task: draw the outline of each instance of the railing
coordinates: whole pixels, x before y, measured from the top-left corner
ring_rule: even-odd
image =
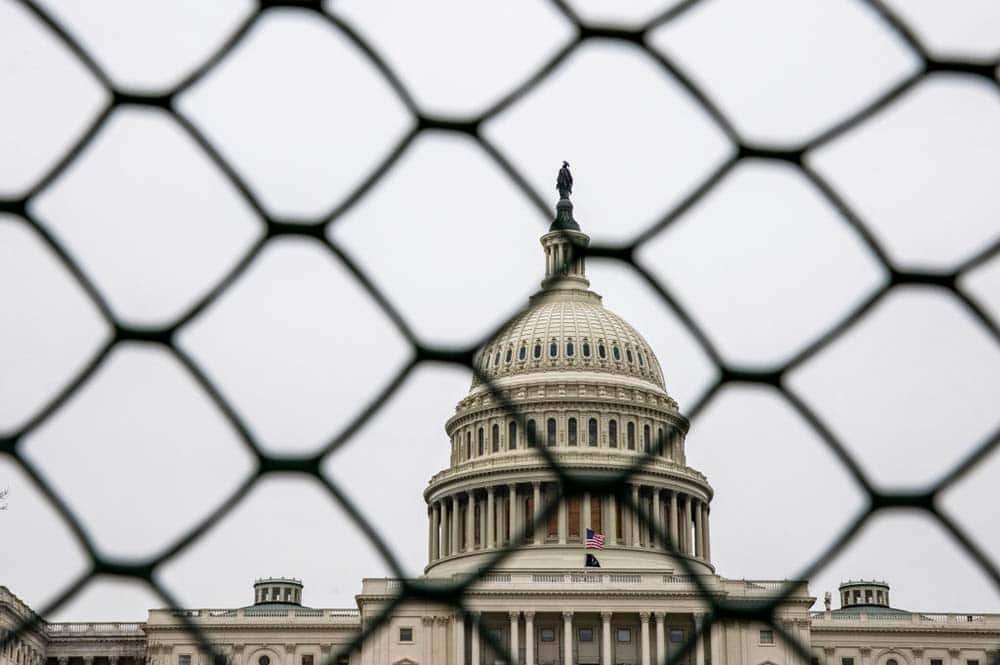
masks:
[[[882,622],[910,623],[929,628],[940,626],[956,627],[962,624],[987,624],[993,627],[1000,627],[1000,614],[991,614],[987,615],[979,614],[933,613],[928,614],[916,612],[864,612],[839,611],[835,612],[814,611],[809,614],[814,622],[830,621],[839,622],[876,623]]]
[[[531,579],[531,583],[563,583],[564,579],[563,574],[532,574]]]
[[[74,636],[90,634],[99,635],[112,635],[116,634],[137,635],[142,635],[144,624],[139,622],[107,623],[74,622],[70,623],[47,623],[45,629],[49,635],[56,636],[63,634],[70,634]]]
[[[642,581],[642,576],[635,574],[615,574],[613,573],[608,575],[610,583],[617,584],[640,584]]]

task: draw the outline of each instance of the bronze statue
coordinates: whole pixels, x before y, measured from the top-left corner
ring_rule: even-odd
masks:
[[[568,199],[572,192],[573,182],[573,178],[569,170],[569,162],[563,161],[562,166],[558,172],[557,183],[556,187],[559,193],[561,199]]]

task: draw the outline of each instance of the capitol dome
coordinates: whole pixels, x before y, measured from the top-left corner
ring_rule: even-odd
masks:
[[[428,575],[447,576],[475,571],[495,549],[516,543],[519,547],[506,561],[519,569],[551,570],[582,565],[581,551],[589,531],[605,538],[601,561],[604,567],[675,569],[675,556],[688,557],[693,567],[711,571],[708,519],[712,490],[704,475],[686,465],[685,438],[690,425],[666,390],[661,367],[651,347],[633,327],[606,308],[586,277],[585,250],[590,241],[574,218],[569,188],[561,187],[556,217],[542,241],[545,269],[540,291],[531,297],[528,305],[479,350],[475,362],[476,373],[468,394],[460,400],[445,427],[450,444],[450,465],[432,477],[424,493],[429,509]],[[595,485],[594,491],[564,496],[549,458],[566,470],[595,478],[630,473],[624,495]],[[541,517],[542,508],[558,503],[558,510]]]

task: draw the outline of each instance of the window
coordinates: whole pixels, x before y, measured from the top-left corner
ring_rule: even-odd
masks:
[[[413,642],[413,627],[401,627],[399,630],[399,642]]]
[[[536,424],[534,419],[528,419],[526,427],[526,439],[528,448],[534,448],[536,445]]]
[[[644,425],[643,436],[643,448],[644,452],[650,452],[651,440],[651,430],[649,425]]]
[[[620,361],[621,359],[621,355],[619,347],[615,345],[612,350],[613,359],[616,361]]]
[[[340,655],[337,659],[337,665],[350,665],[350,655]]]
[[[465,458],[467,459],[471,458],[471,432],[466,432],[466,443]]]
[[[626,358],[628,363],[631,364],[633,363],[633,355],[631,349],[626,349]]]
[[[658,426],[657,433],[657,454],[661,456],[665,456],[666,450],[663,428]]]
[[[533,349],[533,359],[540,359],[542,354],[541,342],[536,342]]]
[[[635,425],[633,422],[627,423],[627,448],[634,451],[636,442],[635,439]]]
[[[588,359],[591,355],[591,349],[590,345],[588,341],[584,341],[582,347],[582,352],[584,357]]]
[[[898,665],[898,661],[895,659],[891,658],[886,661],[886,665]]]
[[[191,655],[187,654],[183,654],[178,656],[178,665],[191,665]],[[268,665],[264,662],[266,659],[268,664],[270,659],[266,656],[261,656],[260,661],[261,665]]]
[[[499,452],[499,424],[493,424],[491,430],[491,448],[492,452]]]
[[[573,357],[575,349],[572,341],[568,341],[566,345],[566,357]]]
[[[598,354],[601,359],[605,359],[606,357],[606,349],[603,343],[599,343],[598,346]]]
[[[594,418],[590,418],[588,424],[588,445],[591,447],[596,447],[598,444],[597,438],[598,428],[597,420]]]
[[[540,628],[539,635],[540,641],[545,642],[555,642],[555,632],[553,628],[544,628]]]
[[[314,661],[314,658],[312,654],[306,654],[301,656],[301,665],[313,665]]]
[[[501,353],[499,349],[495,351],[494,358],[494,367],[498,367],[500,363]]]
[[[853,657],[845,657],[841,659],[841,665],[854,665],[854,661],[855,662]],[[940,665],[940,661],[939,660],[938,665]],[[932,665],[934,665],[933,661],[932,660]]]
[[[774,634],[772,629],[759,630],[759,640],[760,644],[765,645],[770,645],[774,644]]]
[[[569,418],[568,423],[568,446],[577,446],[577,418]]]
[[[930,659],[930,665],[942,665],[943,662],[942,659],[932,659],[934,658]]]
[[[264,655],[259,657],[258,662],[259,665],[270,665],[270,659],[268,655]],[[190,665],[190,661],[191,657],[189,656],[182,656],[181,658],[180,665]],[[186,661],[184,660],[186,657]]]
[[[972,659],[968,660],[967,661],[967,665],[979,665],[979,660],[975,660]]]
[[[517,426],[515,421],[510,421],[508,429],[508,442],[510,450],[515,450],[517,442]]]
[[[684,642],[685,637],[685,633],[683,629],[673,628],[669,630],[669,641],[676,644]]]
[[[643,352],[639,352],[638,354],[639,366],[644,368],[645,364],[645,357]]]
[[[813,656],[810,659],[810,665],[820,665],[820,661],[819,657]]]
[[[484,453],[484,429],[479,426],[477,436],[477,454],[481,457]]]
[[[510,363],[512,359],[513,351],[512,347],[508,347],[505,357],[505,364],[509,364]]]
[[[617,423],[615,419],[610,419],[608,426],[608,431],[609,447],[614,448],[618,448],[617,429]]]
[[[554,358],[558,355],[558,346],[556,340],[553,338],[550,343],[549,350],[549,357]]]
[[[631,628],[618,628],[616,631],[616,641],[620,643],[629,643],[631,640]]]
[[[549,447],[554,447],[556,444],[556,422],[554,418],[549,418],[547,422],[547,438],[546,445]]]
[[[594,632],[592,628],[580,628],[578,631],[578,642],[594,642]]]
[[[518,354],[518,360],[523,362],[526,358],[526,347],[522,342],[522,344],[519,349]]]

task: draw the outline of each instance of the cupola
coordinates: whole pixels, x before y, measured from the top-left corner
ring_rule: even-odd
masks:
[[[254,596],[254,605],[277,604],[302,605],[302,593],[303,585],[301,580],[293,578],[279,577],[258,578],[253,584]]]
[[[865,606],[889,607],[889,584],[884,581],[859,579],[861,580],[849,580],[839,584],[839,589],[842,608]]]

